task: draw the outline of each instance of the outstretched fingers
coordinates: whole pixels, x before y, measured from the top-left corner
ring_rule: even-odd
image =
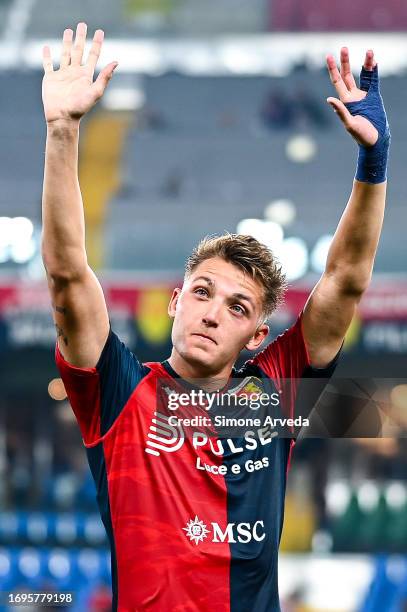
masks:
[[[53,63],[50,48],[49,46],[44,46],[42,55],[43,59],[43,64],[44,72],[47,73],[53,72]]]
[[[77,25],[75,41],[71,55],[71,65],[81,65],[85,44],[86,43],[87,25],[82,22]]]
[[[342,47],[341,52],[341,76],[345,84],[349,90],[355,89],[357,86],[351,70],[349,56],[349,51],[347,47]]]
[[[92,45],[88,57],[87,62],[86,62],[92,73],[93,74],[95,70],[98,60],[100,56],[102,46],[104,38],[104,34],[103,30],[96,30],[94,35]]]
[[[349,91],[338,69],[335,58],[331,55],[327,55],[327,65],[331,81],[335,88],[337,93],[341,100],[346,100],[349,95]]]
[[[60,62],[60,68],[64,68],[70,65],[71,59],[71,55],[73,36],[73,30],[69,29],[66,29],[63,34],[62,47]]]

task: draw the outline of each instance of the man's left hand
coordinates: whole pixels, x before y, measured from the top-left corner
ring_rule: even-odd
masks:
[[[361,88],[357,86],[350,67],[349,52],[347,46],[341,49],[341,69],[339,73],[335,58],[331,55],[327,55],[327,64],[331,81],[337,92],[339,99],[330,96],[327,101],[339,116],[346,129],[358,143],[364,146],[371,146],[377,143],[379,135],[377,128],[366,118],[360,115],[353,115],[345,105],[349,103],[360,102],[367,96],[368,89],[362,89],[363,83],[361,81]],[[372,73],[376,67],[376,63],[374,59],[374,54],[372,50],[367,50],[361,78],[362,80],[364,72]],[[366,75],[365,81],[369,82],[369,75]]]

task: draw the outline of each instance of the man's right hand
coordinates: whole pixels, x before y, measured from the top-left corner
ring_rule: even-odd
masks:
[[[75,42],[73,39],[73,31],[69,29],[64,31],[60,68],[54,71],[50,48],[46,45],[43,50],[43,57],[44,75],[42,93],[45,117],[47,123],[63,120],[79,121],[96,103],[102,96],[113,73],[118,64],[114,62],[107,65],[100,73],[94,82],[94,74],[96,65],[100,55],[104,37],[104,33],[101,29],[95,32],[91,49],[86,62],[82,66],[82,61],[86,39],[87,27],[85,23],[79,23],[76,30]]]

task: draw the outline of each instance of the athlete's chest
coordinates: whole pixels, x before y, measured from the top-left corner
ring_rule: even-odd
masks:
[[[212,484],[225,479],[238,482],[247,481],[252,477],[258,482],[262,478],[271,485],[275,482],[277,487],[285,475],[287,455],[287,440],[280,440],[272,422],[280,412],[279,393],[272,381],[263,379],[251,372],[232,381],[225,393],[204,397],[179,388],[171,379],[152,376],[138,387],[105,444],[105,454],[110,474],[119,474],[124,464],[128,470],[146,474],[152,479],[165,479],[169,473],[173,482],[198,478],[201,482],[206,479]]]

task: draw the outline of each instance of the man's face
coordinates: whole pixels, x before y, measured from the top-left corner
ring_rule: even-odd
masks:
[[[217,257],[203,261],[185,281],[182,289],[175,289],[169,306],[169,314],[174,320],[172,335],[172,340],[175,350],[182,359],[195,368],[201,371],[202,375],[219,374],[232,367],[240,352],[245,347],[252,351],[258,348],[268,333],[268,327],[261,323],[263,304],[262,296],[263,292],[262,287],[236,266]]]

